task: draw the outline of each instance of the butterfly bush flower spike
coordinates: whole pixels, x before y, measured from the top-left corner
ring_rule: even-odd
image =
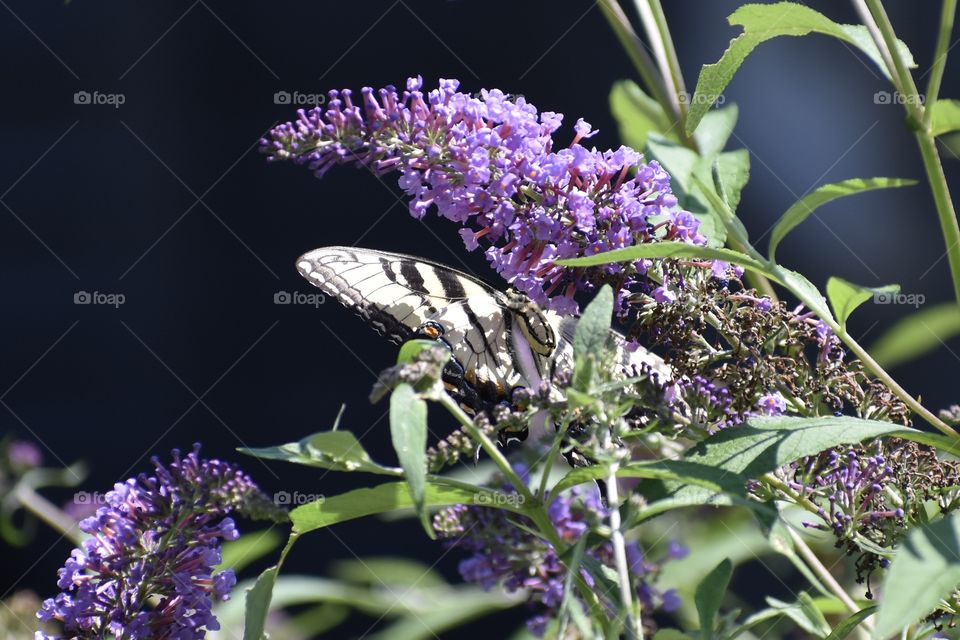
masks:
[[[492,506],[460,504],[440,511],[434,518],[434,527],[449,548],[461,549],[472,554],[460,562],[459,569],[464,580],[477,584],[487,591],[500,584],[509,592],[523,590],[527,595],[527,605],[534,614],[527,622],[528,629],[537,637],[543,637],[550,619],[555,618],[564,599],[567,571],[556,550],[550,543],[531,533],[535,526],[524,517]],[[548,501],[548,515],[560,538],[567,543],[574,544],[609,516],[596,491],[590,492],[577,487]],[[629,543],[626,548],[631,576],[644,612],[648,615],[658,608],[668,612],[680,607],[679,597],[673,590],[661,591],[654,584],[664,562],[684,557],[688,551],[682,544],[671,542],[662,560],[654,561],[647,557],[637,543]],[[612,544],[602,542],[585,551],[591,558],[610,567],[614,565]],[[516,496],[511,485],[502,485],[503,494]],[[582,569],[581,576],[592,586],[594,577]],[[524,523],[524,527],[515,526],[517,522]]]
[[[613,282],[622,309],[633,286],[648,294],[657,286],[644,277],[650,262],[571,269],[555,264],[558,259],[586,256],[647,242],[672,241],[706,244],[696,217],[678,209],[668,175],[656,161],[644,162],[640,153],[628,147],[602,151],[582,145],[597,133],[583,118],[575,122],[572,143],[562,148],[553,137],[562,124],[563,114],[539,111],[522,96],[510,96],[497,89],[484,90],[476,97],[459,91],[459,81],[441,79],[438,88],[424,93],[420,77],[409,79],[402,93],[390,85],[377,91],[365,86],[358,96],[349,90],[331,91],[326,106],[298,111],[298,119],[276,126],[260,144],[270,160],[289,160],[309,167],[320,178],[335,164],[355,164],[378,173],[399,172],[399,184],[409,198],[410,214],[419,219],[433,209],[442,217],[464,226],[459,232],[468,251],[483,248],[488,261],[500,275],[539,304],[566,314],[578,310],[573,295],[579,289],[592,290],[598,282]],[[669,300],[672,294],[666,284],[654,293],[660,301]]]
[[[240,469],[220,461],[200,459],[198,445],[184,457],[175,449],[172,462],[165,466],[155,457],[153,475],[142,474],[117,485],[105,495],[105,505],[79,525],[90,537],[72,553],[59,573],[60,594],[45,601],[37,615],[41,620],[61,622],[65,638],[199,639],[220,627],[211,610],[214,602],[227,599],[236,581],[233,570],[214,571],[221,561],[220,542],[237,538],[239,534],[230,513],[236,512],[249,518],[282,521],[286,516]],[[37,632],[37,640],[60,638]]]

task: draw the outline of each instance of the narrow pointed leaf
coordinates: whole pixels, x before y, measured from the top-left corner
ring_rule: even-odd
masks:
[[[662,135],[674,141],[678,140],[677,132],[670,133],[672,127],[670,119],[658,102],[649,96],[633,81],[626,80],[614,83],[609,98],[611,110],[619,126],[620,138],[625,144],[635,149],[644,149],[650,133]]]
[[[761,43],[779,36],[802,36],[812,33],[825,34],[841,40],[862,50],[876,63],[884,74],[888,75],[885,64],[866,28],[860,25],[841,25],[814,10],[799,4],[788,2],[780,2],[769,4],[745,4],[727,18],[730,24],[743,27],[744,32],[732,40],[728,48],[717,63],[704,65],[699,76],[686,123],[687,134],[693,134],[713,103],[719,98],[746,57]],[[899,41],[897,45],[900,53],[911,67],[916,66],[906,45]]]
[[[246,594],[245,622],[243,640],[261,640],[265,639],[264,630],[267,616],[269,612],[273,589],[276,582],[279,566],[274,566],[265,570],[257,579],[253,587],[248,590]]]
[[[882,300],[882,296],[889,296],[899,292],[899,285],[889,285],[882,287],[870,288],[854,284],[837,277],[831,277],[828,281],[826,289],[829,301],[838,322],[843,328],[847,319],[855,309],[871,298]]]
[[[715,637],[716,617],[721,605],[732,575],[733,566],[729,559],[725,559],[716,566],[703,580],[697,587],[695,593],[695,602],[698,613],[700,626],[700,636],[702,640],[711,640]]]
[[[942,598],[948,597],[960,584],[960,514],[952,514],[930,525],[913,529],[897,549],[892,563],[885,575],[883,593],[889,595],[881,600],[877,616],[874,638],[879,639],[885,638],[916,622],[931,612]]]
[[[787,210],[778,221],[771,233],[769,252],[770,261],[774,261],[777,248],[786,235],[800,224],[819,207],[838,198],[878,189],[903,187],[916,184],[916,180],[882,177],[865,179],[861,178],[850,179],[841,182],[824,185],[804,196]]]
[[[960,101],[949,99],[942,99],[935,102],[927,108],[932,109],[931,133],[935,136],[937,136],[954,131],[960,130]]]
[[[592,266],[620,262],[629,262],[646,258],[687,258],[709,260],[722,260],[733,263],[765,273],[770,273],[765,265],[757,260],[737,251],[722,248],[706,247],[679,242],[656,242],[619,249],[594,255],[561,260],[556,263],[565,266]]]
[[[425,490],[427,469],[426,458],[427,430],[427,406],[425,401],[421,399],[411,385],[405,383],[397,386],[391,395],[390,402],[390,426],[392,443],[405,474],[415,508],[426,532],[432,539],[435,535],[425,508]]]
[[[326,469],[349,472],[356,471],[386,475],[398,475],[400,470],[381,465],[373,461],[352,432],[339,430],[316,433],[295,443],[290,443],[273,447],[259,448],[240,448],[240,452],[260,458],[277,460]]]
[[[356,489],[343,494],[315,501],[298,507],[290,512],[294,532],[300,534],[346,521],[366,516],[412,508],[414,501],[407,482],[390,482],[371,488]],[[481,489],[470,491],[458,486],[454,487],[428,479],[424,494],[424,507],[440,507],[458,504],[495,504],[500,508],[522,512],[518,505],[511,503],[502,504],[502,497]]]
[[[853,614],[835,627],[825,640],[843,640],[851,634],[861,622],[875,613],[878,606],[874,605],[865,608]]]
[[[745,149],[738,150],[722,153],[715,160],[713,166],[713,175],[715,188],[718,194],[723,200],[731,212],[735,212],[739,204],[742,190],[749,180],[750,172],[750,159],[749,152]]]

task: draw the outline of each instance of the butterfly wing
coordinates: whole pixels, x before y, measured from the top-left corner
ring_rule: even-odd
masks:
[[[513,367],[509,342],[510,318],[501,293],[473,277],[437,263],[400,254],[348,247],[328,247],[310,251],[297,260],[297,267],[303,277],[362,318],[379,333],[398,344],[418,336],[418,332],[427,322],[434,322],[441,328],[442,338],[450,347],[467,381],[491,399],[505,395],[519,378]]]

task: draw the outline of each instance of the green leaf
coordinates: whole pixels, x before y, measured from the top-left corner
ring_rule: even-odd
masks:
[[[281,533],[273,528],[246,533],[237,539],[224,542],[222,546],[222,560],[218,567],[233,569],[236,573],[240,573],[242,569],[278,548],[284,541]]]
[[[686,258],[708,260],[722,260],[740,265],[765,274],[770,272],[766,265],[747,255],[730,249],[706,247],[679,242],[655,242],[614,250],[593,255],[556,261],[559,265],[581,267],[620,262],[630,262],[647,258]]]
[[[878,339],[869,349],[870,354],[887,370],[928,353],[942,346],[949,340],[960,333],[960,306],[953,303],[944,303],[920,310],[907,316],[899,321]]]
[[[820,317],[826,319],[831,319],[832,317],[825,299],[816,286],[801,274],[776,264],[772,269],[770,274],[772,278],[791,288],[802,300],[806,305]]]
[[[815,606],[809,595],[805,593],[800,593],[797,603],[787,603],[771,597],[766,598],[767,603],[775,610],[792,620],[799,626],[813,636],[822,638],[830,633],[830,628],[823,615]]]
[[[658,102],[646,94],[634,81],[622,80],[613,84],[609,99],[612,112],[619,126],[620,137],[623,143],[635,149],[645,149],[649,133],[659,134],[675,141],[679,139],[675,131],[671,132],[672,124],[669,117]]]
[[[243,640],[261,640],[265,639],[264,630],[267,616],[269,612],[273,588],[277,578],[278,566],[273,566],[261,573],[253,587],[247,591],[246,596],[245,622]]]
[[[656,135],[651,135],[648,139],[645,151],[646,156],[657,160],[671,176],[671,187],[680,207],[692,213],[701,222],[699,231],[708,238],[709,246],[720,247],[725,244],[726,230],[718,213],[704,201],[702,194],[698,194],[699,189],[696,183],[699,174],[700,178],[709,176],[710,164],[689,148]]]
[[[612,314],[613,310],[613,293],[610,285],[604,285],[585,309],[576,326],[574,340],[574,354],[579,357],[591,356],[598,359],[602,358],[609,339]]]
[[[724,107],[711,110],[706,113],[695,133],[694,137],[702,157],[710,159],[722,152],[733,131],[738,118],[738,107],[732,103]]]
[[[752,417],[735,429],[724,430],[695,445],[685,456],[686,460],[738,473],[750,478],[755,478],[800,458],[816,454],[835,446],[860,442],[869,438],[915,431],[895,424],[842,416],[803,418],[782,416],[778,417]]]
[[[426,458],[427,432],[427,406],[425,401],[421,399],[411,385],[403,383],[395,388],[390,399],[390,426],[392,443],[405,474],[416,511],[426,532],[432,540],[435,536],[424,502],[427,469]]]
[[[711,640],[714,636],[716,624],[716,617],[721,605],[732,575],[733,566],[729,559],[725,559],[711,571],[696,588],[695,601],[699,617],[700,629],[700,636],[702,640]]]
[[[749,180],[750,172],[750,159],[749,152],[745,149],[736,150],[719,154],[713,164],[713,182],[717,193],[725,203],[731,212],[735,212],[739,204],[742,190]]]
[[[744,27],[743,33],[732,40],[728,48],[717,63],[704,65],[701,70],[694,95],[692,99],[686,125],[688,135],[695,131],[715,100],[721,95],[746,57],[761,43],[779,36],[802,36],[814,32],[832,36],[860,48],[877,64],[885,75],[889,76],[878,50],[864,27],[859,25],[840,25],[810,8],[790,2],[780,2],[772,4],[745,4],[729,16],[728,20],[731,25]],[[916,66],[905,44],[898,41],[898,48],[910,67]]]
[[[437,341],[422,339],[414,339],[408,341],[403,344],[398,352],[397,363],[401,364],[413,362],[420,353],[425,350],[439,345]]]
[[[296,443],[264,448],[239,448],[240,452],[260,458],[277,460],[332,470],[349,472],[358,471],[376,474],[396,476],[400,474],[400,470],[383,466],[372,461],[369,455],[351,432],[338,430],[318,433],[307,437]]]
[[[885,638],[914,623],[932,611],[942,598],[949,596],[960,584],[960,514],[952,514],[930,525],[913,529],[897,549],[892,564],[885,575],[883,593],[888,595],[880,601],[874,638]]]
[[[414,504],[407,482],[390,482],[371,488],[356,489],[343,494],[312,502],[296,508],[290,514],[294,532],[300,534],[346,521],[370,515],[412,508]],[[438,480],[428,480],[425,488],[424,507],[439,507],[465,503],[495,504],[500,508],[522,513],[520,506],[513,502],[500,500],[491,492],[478,488],[474,491],[447,485]]]
[[[831,277],[828,281],[826,289],[828,298],[837,320],[841,326],[845,328],[845,322],[852,312],[866,301],[879,295],[888,295],[897,293],[900,289],[899,285],[888,285],[881,287],[871,288],[858,285],[837,277]]]
[[[833,632],[825,640],[843,640],[851,633],[852,633],[861,622],[870,616],[877,610],[877,606],[873,605],[863,609],[853,614],[844,620],[834,628]]]
[[[676,629],[661,629],[656,632],[652,640],[692,640],[692,638],[681,631]]]
[[[704,487],[719,492],[739,497],[746,498],[745,487],[746,479],[738,474],[708,466],[685,461],[657,460],[658,461],[633,462],[618,468],[616,476],[624,478],[639,478],[675,481]],[[601,479],[610,474],[605,465],[592,465],[587,467],[579,467],[571,470],[551,489],[550,494],[556,495],[574,486]]]
[[[916,180],[880,177],[867,179],[859,178],[851,179],[836,183],[823,185],[804,196],[789,208],[778,221],[772,231],[769,247],[769,259],[774,262],[776,251],[780,243],[788,233],[800,224],[819,207],[838,198],[877,189],[905,187],[916,184]]]
[[[941,99],[926,107],[931,110],[931,133],[935,136],[939,136],[954,131],[960,130],[960,101],[951,99]]]

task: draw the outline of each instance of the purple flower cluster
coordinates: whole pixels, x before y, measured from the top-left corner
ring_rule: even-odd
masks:
[[[105,496],[105,505],[79,525],[90,536],[80,548],[75,549],[59,573],[58,585],[62,591],[55,598],[47,599],[37,615],[41,620],[62,622],[64,638],[197,639],[220,627],[211,610],[214,601],[227,599],[236,579],[232,570],[213,571],[221,561],[220,541],[238,538],[234,520],[226,515],[234,511],[255,518],[284,519],[284,515],[244,472],[224,462],[199,459],[199,444],[184,458],[176,450],[168,467],[153,458],[154,472],[116,484]],[[58,637],[37,633],[38,640]]]
[[[883,454],[869,455],[861,449],[852,449],[845,450],[831,450],[796,463],[787,471],[792,477],[787,481],[791,488],[817,506],[819,515],[824,523],[804,523],[809,527],[831,531],[841,540],[852,536],[866,525],[875,525],[881,521],[902,519],[906,515],[901,505],[889,504],[892,496],[884,490],[887,485],[895,481],[895,471]]]
[[[552,137],[562,123],[563,114],[539,111],[522,97],[512,97],[498,90],[482,90],[478,98],[458,91],[459,81],[441,79],[438,89],[423,93],[421,77],[409,79],[402,93],[390,85],[378,91],[365,86],[356,104],[351,90],[331,91],[326,106],[298,111],[298,119],[275,127],[261,143],[261,150],[272,160],[288,160],[308,166],[319,178],[335,164],[357,164],[379,173],[400,172],[399,184],[410,198],[410,213],[420,219],[434,206],[439,215],[464,226],[460,233],[468,251],[484,245],[486,257],[497,272],[535,302],[561,312],[575,313],[574,291],[593,288],[598,282],[614,282],[622,306],[632,285],[640,284],[648,294],[656,286],[644,277],[651,261],[578,270],[559,266],[555,260],[594,254],[645,242],[670,240],[702,244],[707,240],[699,231],[699,222],[691,213],[676,209],[677,200],[670,189],[670,177],[657,162],[643,163],[641,154],[626,146],[603,152],[580,144],[596,133],[586,121],[577,120],[570,146],[558,150]],[[665,300],[671,294],[666,286],[660,286],[657,294]]]
[[[694,376],[677,380],[664,388],[664,398],[670,405],[682,401],[688,408],[687,413],[695,424],[706,428],[711,432],[742,422],[743,416],[735,409],[733,399],[728,388],[701,375]]]
[[[523,589],[528,593],[528,605],[536,612],[527,622],[529,630],[539,638],[544,634],[551,617],[556,614],[564,598],[567,572],[553,545],[529,532],[535,525],[523,517],[491,506],[457,505],[440,511],[434,518],[434,529],[447,540],[446,545],[466,550],[473,555],[460,562],[459,569],[463,578],[488,590],[499,584],[511,593]],[[561,539],[572,544],[609,516],[597,493],[576,487],[567,494],[556,497],[548,505],[548,514]],[[673,612],[681,603],[674,590],[660,591],[652,584],[663,564],[647,559],[637,543],[629,543],[627,553],[631,574],[646,615],[656,608]],[[608,542],[587,550],[588,555],[608,566],[613,566],[613,548]],[[665,560],[685,557],[687,552],[685,547],[675,542],[668,548]],[[584,578],[592,587],[592,577],[581,569]],[[517,526],[518,520],[527,526]]]

